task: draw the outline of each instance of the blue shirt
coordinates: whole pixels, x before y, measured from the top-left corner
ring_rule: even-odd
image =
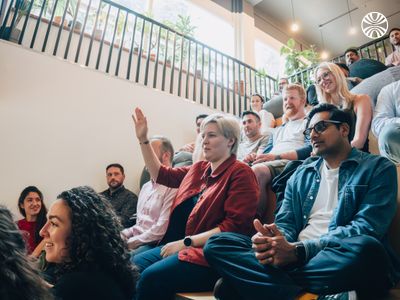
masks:
[[[353,148],[347,159],[342,162],[339,168],[338,193],[338,204],[333,213],[329,226],[328,233],[316,239],[302,241],[305,247],[307,262],[332,241],[358,235],[369,235],[382,242],[388,253],[393,253],[387,239],[387,232],[396,211],[397,183],[396,166],[386,158],[369,154]],[[320,171],[320,166],[323,160],[321,157],[311,157],[304,162],[289,179],[285,191],[285,196],[276,218],[276,224],[289,242],[297,242],[300,231],[307,225],[311,210],[318,193],[321,178]]]

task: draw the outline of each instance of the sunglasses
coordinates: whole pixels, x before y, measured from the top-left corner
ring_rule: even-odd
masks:
[[[316,79],[316,84],[319,85],[323,82],[321,81],[328,79],[328,78],[331,73],[331,71],[327,71],[323,73],[322,72],[321,76]]]
[[[319,134],[323,132],[328,128],[329,124],[340,124],[343,122],[331,120],[323,120],[318,122],[312,127],[310,127],[304,130],[303,132],[304,136],[308,137],[309,139],[312,130]]]

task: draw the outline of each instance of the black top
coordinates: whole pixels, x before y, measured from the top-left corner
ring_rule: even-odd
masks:
[[[201,195],[202,194],[194,195],[191,200],[185,201],[176,207],[172,213],[170,217],[168,227],[166,232],[159,244],[163,245],[164,244],[182,239],[185,237],[186,226],[188,218],[193,209]]]
[[[138,198],[136,194],[127,189],[123,185],[113,192],[108,189],[100,193],[107,198],[112,205],[116,213],[119,217],[121,221],[122,227],[127,228],[132,226],[136,223],[132,218],[136,213]]]
[[[122,290],[112,277],[100,271],[95,272],[85,271],[78,271],[64,274],[54,286],[52,290],[54,295],[57,300],[86,300],[90,299],[103,300],[125,300],[129,299],[124,294]]]

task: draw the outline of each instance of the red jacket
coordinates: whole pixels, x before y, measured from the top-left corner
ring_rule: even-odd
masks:
[[[253,227],[252,222],[255,217],[258,204],[259,194],[258,184],[255,176],[251,168],[245,164],[236,160],[236,155],[231,155],[228,159],[221,164],[211,176],[211,164],[205,161],[201,161],[189,167],[173,168],[161,166],[157,180],[157,182],[172,188],[179,188],[175,199],[172,205],[171,212],[181,203],[204,191],[189,216],[186,226],[186,236],[195,235],[210,230],[218,226],[221,232],[234,232],[249,235],[253,233]],[[201,265],[208,266],[203,254],[203,249],[191,247],[190,248],[179,251],[179,260],[186,261]]]

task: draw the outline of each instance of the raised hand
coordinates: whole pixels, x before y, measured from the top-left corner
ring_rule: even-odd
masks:
[[[145,116],[140,108],[136,107],[134,113],[132,114],[132,118],[134,122],[136,135],[139,141],[142,142],[147,141],[148,128],[147,124],[147,120]]]

